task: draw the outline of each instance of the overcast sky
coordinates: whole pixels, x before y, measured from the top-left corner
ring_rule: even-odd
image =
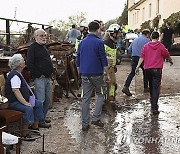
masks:
[[[87,17],[89,21],[94,20],[94,19],[101,20],[105,22],[111,19],[113,19],[121,15],[122,11],[123,11],[125,2],[127,0],[0,0],[1,7],[0,12],[0,17],[3,18],[8,18],[13,19],[15,14],[15,9],[16,11],[16,19],[26,21],[35,22],[45,24],[53,20],[67,20],[68,17],[73,15],[77,15],[78,13],[83,12],[87,14]],[[4,21],[0,20],[0,27],[2,29],[1,27],[5,27],[5,25]],[[17,26],[17,23],[13,23],[12,26]]]

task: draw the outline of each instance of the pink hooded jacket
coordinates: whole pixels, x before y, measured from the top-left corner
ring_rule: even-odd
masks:
[[[168,51],[163,44],[158,41],[154,42],[150,42],[144,45],[141,52],[141,58],[144,59],[144,69],[159,68],[163,69],[164,58],[169,58],[170,56],[169,52]]]

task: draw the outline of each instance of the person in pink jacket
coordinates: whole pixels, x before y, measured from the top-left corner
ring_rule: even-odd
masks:
[[[160,92],[160,88],[162,73],[164,58],[168,59],[171,65],[173,64],[172,60],[168,51],[162,43],[158,41],[159,39],[159,33],[157,32],[152,32],[151,37],[152,41],[144,45],[141,52],[141,56],[138,63],[136,70],[136,74],[137,73],[139,72],[139,68],[142,62],[144,61],[144,66],[145,72],[148,77],[150,90],[150,96],[151,108],[151,112],[154,114],[159,114],[158,107],[158,100]]]

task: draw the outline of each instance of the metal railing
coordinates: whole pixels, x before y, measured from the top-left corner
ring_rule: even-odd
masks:
[[[42,26],[42,29],[45,29],[45,26],[47,26],[46,30],[48,28],[54,27],[53,26],[45,24],[44,24],[33,22],[24,21],[20,20],[13,19],[1,18],[0,16],[0,20],[5,20],[6,22],[6,32],[4,33],[0,33],[0,35],[6,35],[6,44],[9,45],[10,45],[11,40],[10,39],[10,35],[25,35],[21,33],[11,33],[10,30],[10,21],[13,22],[18,22],[30,24],[33,24]]]

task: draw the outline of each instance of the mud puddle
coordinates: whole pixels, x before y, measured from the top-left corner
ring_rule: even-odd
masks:
[[[112,117],[103,112],[102,117],[102,121],[105,122],[105,128],[101,129],[95,128],[91,126],[88,132],[82,132],[81,127],[81,110],[79,101],[75,101],[72,103],[67,111],[67,115],[64,120],[66,126],[69,130],[71,135],[77,142],[76,153],[87,154],[124,154],[180,154],[180,128],[177,127],[180,126],[180,115],[179,117],[180,109],[180,95],[176,96],[171,96],[161,97],[159,100],[159,107],[160,115],[152,115],[150,112],[150,105],[149,100],[126,100],[130,102],[122,104],[122,109],[116,112],[116,116]]]
[[[178,127],[180,124],[180,96],[169,96],[165,97],[161,97],[159,100],[159,107],[160,115],[152,115],[150,112],[150,105],[148,100],[144,100],[131,104],[131,108],[128,107],[128,111],[124,108],[122,111],[118,111],[117,116],[116,114],[114,125],[113,123],[114,130],[112,133],[115,135],[114,140],[114,145],[112,148],[111,153],[118,154],[180,154],[180,131]]]

